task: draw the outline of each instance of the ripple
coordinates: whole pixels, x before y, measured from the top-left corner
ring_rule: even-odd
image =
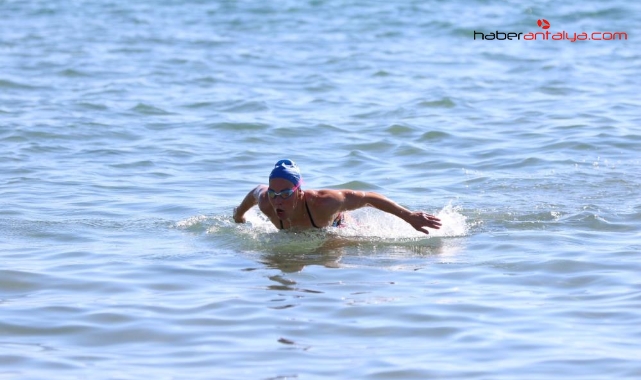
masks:
[[[223,112],[240,113],[244,113],[264,111],[270,110],[266,102],[260,101],[237,101],[232,104],[227,106],[222,109]]]
[[[395,147],[395,144],[385,141],[375,141],[377,142],[372,142],[353,144],[347,144],[343,147],[352,151],[350,154],[354,153],[354,156],[360,156],[364,154],[363,152],[367,152],[367,154],[385,153]]]
[[[396,124],[389,126],[386,130],[386,132],[390,133],[392,135],[405,135],[410,134],[417,131],[416,130],[416,129],[410,126],[406,125],[403,125]]]
[[[394,154],[396,156],[410,156],[415,157],[426,153],[428,150],[423,147],[415,144],[404,143],[397,147]]]
[[[131,108],[131,110],[137,113],[145,115],[169,115],[173,113],[166,111],[163,109],[156,107],[152,105],[142,103],[138,103],[135,107]]]
[[[72,78],[77,78],[90,77],[92,76],[82,71],[75,69],[68,68],[68,69],[63,70],[58,73],[60,76]]]
[[[456,107],[456,103],[451,99],[448,97],[446,97],[441,99],[432,101],[422,101],[416,104],[417,107],[428,108],[452,108]]]
[[[47,281],[48,276],[43,274],[13,270],[0,270],[0,288],[4,294],[21,294],[27,292],[31,292],[40,289],[41,284]]]
[[[381,189],[376,184],[370,183],[362,181],[348,181],[350,182],[341,183],[334,186],[333,187],[337,189],[343,189],[362,190],[366,190]]]
[[[440,131],[428,131],[430,132],[426,132],[416,141],[421,142],[433,142],[431,141],[437,142],[452,138],[453,136],[450,134],[446,132]]]
[[[0,271],[1,343],[1,378],[209,378],[213,368],[218,378],[458,378],[475,379],[552,378],[632,378],[638,375],[640,238],[639,173],[638,40],[586,44],[545,42],[529,46],[472,40],[473,31],[503,26],[525,31],[538,29],[530,8],[502,2],[369,3],[320,1],[261,4],[246,2],[140,2],[2,2],[3,19],[0,138],[2,145],[0,244],[3,266]],[[423,236],[398,217],[369,208],[349,212],[353,222],[340,230],[280,231],[254,207],[244,225],[232,222],[231,211],[283,155],[303,164],[309,186],[378,191],[408,208],[427,210],[443,219],[443,228]],[[552,28],[571,30],[602,30],[604,26],[630,28],[629,36],[638,34],[639,5],[621,0],[601,4],[590,0],[578,14],[576,4],[564,4]]]
[[[0,79],[0,88],[11,89],[16,89],[31,90],[39,88],[34,86],[19,82],[10,80]]]
[[[240,131],[259,132],[263,132],[269,129],[270,127],[269,125],[260,123],[235,123],[224,122],[220,123],[214,123],[207,125],[207,128],[210,128],[214,130],[233,131],[233,132]]]

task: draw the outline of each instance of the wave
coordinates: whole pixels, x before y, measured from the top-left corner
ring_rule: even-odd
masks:
[[[290,230],[280,231],[263,215],[258,212],[256,208],[250,209],[246,215],[247,222],[243,224],[235,224],[229,215],[216,215],[212,216],[198,215],[177,222],[173,227],[196,234],[205,234],[213,237],[230,249],[249,251],[270,249],[283,252],[302,253],[334,248],[341,246],[377,246],[384,245],[407,246],[435,246],[434,240],[467,236],[470,227],[460,209],[449,204],[436,213],[444,225],[438,230],[430,230],[429,236],[415,230],[401,219],[374,209],[361,209],[348,213],[346,226],[339,228],[327,228],[315,230]]]
[[[268,267],[287,272],[297,272],[310,265],[321,265],[329,268],[371,266],[393,269],[403,269],[405,260],[414,256],[419,261],[410,265],[420,267],[435,261],[448,263],[456,260],[457,255],[462,251],[465,241],[457,238],[466,236],[469,232],[468,222],[460,209],[449,204],[436,213],[444,223],[440,230],[431,230],[429,235],[416,231],[409,225],[396,217],[371,208],[357,210],[349,213],[346,227],[303,230],[279,230],[263,215],[255,207],[246,214],[247,223],[235,224],[230,215],[197,215],[175,223],[174,228],[210,239],[213,247],[218,251],[233,252],[250,260],[259,262]]]

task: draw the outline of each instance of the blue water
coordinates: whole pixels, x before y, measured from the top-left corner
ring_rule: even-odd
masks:
[[[323,379],[327,378],[362,379],[636,379],[641,377],[641,204],[640,4],[618,0],[607,2],[428,1],[373,2],[357,1],[90,1],[0,1],[0,271],[0,379]],[[444,228],[425,237],[397,218],[371,209],[354,211],[348,228],[292,233],[279,231],[253,208],[245,225],[233,224],[230,212],[256,184],[265,183],[272,164],[283,157],[298,162],[308,188],[348,188],[380,192],[408,208],[440,215]],[[543,32],[536,20],[548,19],[551,33],[625,32],[628,39],[603,41],[511,40],[474,40],[474,32]]]

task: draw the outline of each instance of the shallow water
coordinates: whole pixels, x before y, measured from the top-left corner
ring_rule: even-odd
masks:
[[[438,379],[638,378],[641,374],[641,281],[641,218],[640,45],[641,5],[625,2],[442,2],[371,3],[358,1],[254,2],[50,2],[0,1],[0,132],[2,171],[0,175],[0,379],[123,379],[152,378],[283,379],[293,378]],[[425,237],[395,218],[370,209],[355,211],[348,228],[301,232],[280,232],[253,209],[244,225],[232,223],[231,211],[254,185],[264,182],[272,164],[285,156],[299,163],[308,188],[350,188],[380,192],[409,208],[437,214],[445,221],[442,229]],[[537,19],[549,20],[552,32],[627,32],[627,41],[474,41],[474,32],[538,32]]]

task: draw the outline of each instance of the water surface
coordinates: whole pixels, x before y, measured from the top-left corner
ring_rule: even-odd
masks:
[[[0,379],[176,379],[314,379],[319,378],[406,379],[542,379],[635,379],[641,377],[641,282],[640,129],[640,5],[628,2],[417,2],[308,1],[262,2],[235,1],[44,2],[0,1],[0,132],[2,172],[0,176]],[[243,226],[232,222],[231,211],[254,185],[264,183],[272,165],[283,157],[297,161],[309,188],[348,188],[380,192],[407,207],[440,215],[444,227],[426,237],[392,216],[369,209],[354,212],[348,229],[280,233],[254,209]],[[552,32],[627,32],[627,41],[474,41],[474,32],[537,32],[540,18],[550,21]]]

